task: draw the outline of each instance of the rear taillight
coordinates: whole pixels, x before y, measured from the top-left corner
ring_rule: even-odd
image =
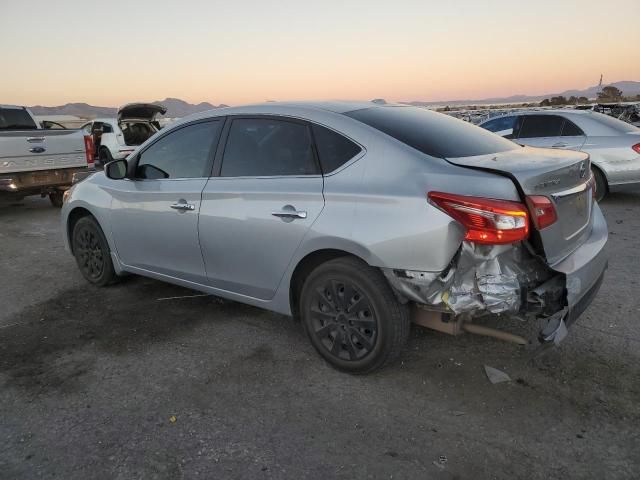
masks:
[[[640,143],[633,145],[632,148],[636,153],[640,154]]]
[[[84,138],[85,151],[86,159],[87,164],[91,166],[92,165],[94,164],[94,146],[93,137],[90,135],[85,135]]]
[[[528,205],[532,220],[537,230],[541,230],[557,221],[557,216],[555,208],[553,204],[549,198],[545,196],[528,196],[526,199],[527,206]]]
[[[428,192],[428,200],[462,224],[466,231],[464,240],[482,244],[506,244],[518,242],[527,239],[529,232],[529,214],[525,205],[517,202],[458,195],[439,192]]]

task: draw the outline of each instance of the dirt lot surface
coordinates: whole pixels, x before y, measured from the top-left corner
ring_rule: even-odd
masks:
[[[38,197],[0,210],[0,478],[125,479],[205,478],[228,479],[338,478],[503,479],[631,479],[640,475],[640,193],[613,194],[603,205],[610,229],[610,268],[601,292],[562,345],[537,362],[530,362],[531,352],[511,344],[469,335],[458,338],[415,328],[402,363],[371,376],[355,377],[335,372],[315,354],[299,326],[287,318],[210,296],[175,298],[196,293],[136,276],[108,289],[93,289],[83,281],[71,256],[63,250],[58,212]],[[484,364],[506,371],[513,381],[494,385],[486,379]]]

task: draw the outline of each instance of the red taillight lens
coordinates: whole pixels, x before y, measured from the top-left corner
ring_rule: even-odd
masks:
[[[428,192],[428,199],[434,204],[463,225],[466,229],[465,240],[482,244],[507,244],[522,241],[528,237],[529,229],[529,216],[526,206],[517,202],[457,195],[439,192]]]
[[[632,148],[636,153],[640,154],[640,143],[633,145]]]
[[[545,196],[529,196],[525,199],[531,213],[532,220],[536,228],[540,230],[556,222],[557,220],[557,216],[555,208],[553,204],[549,198]]]
[[[92,165],[94,162],[94,144],[93,139],[91,135],[85,135],[84,138],[85,151],[86,159],[88,165]]]

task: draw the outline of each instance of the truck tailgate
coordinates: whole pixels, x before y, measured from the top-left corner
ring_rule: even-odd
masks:
[[[0,132],[0,174],[77,167],[82,167],[87,165],[84,142],[84,136],[82,130],[33,130],[29,131],[6,131]]]

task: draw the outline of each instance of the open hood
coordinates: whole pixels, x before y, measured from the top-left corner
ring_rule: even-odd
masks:
[[[130,103],[119,108],[118,113],[118,120],[121,121],[129,119],[134,119],[152,121],[159,115],[164,115],[168,109],[162,105],[146,103]]]

